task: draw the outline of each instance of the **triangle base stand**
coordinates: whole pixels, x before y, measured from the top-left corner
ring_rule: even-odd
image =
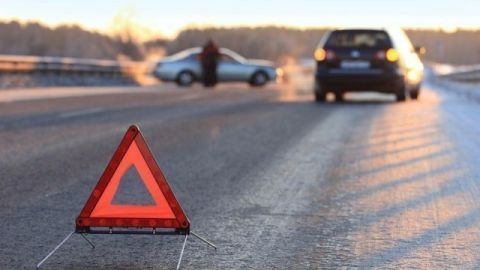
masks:
[[[43,263],[49,259],[57,250],[69,240],[74,233],[80,235],[94,250],[95,246],[85,235],[88,234],[112,234],[145,235],[185,235],[185,236],[176,269],[179,270],[181,265],[182,260],[188,237],[190,234],[214,249],[217,250],[217,247],[211,242],[195,233],[191,231],[187,231],[187,232],[179,230],[171,231],[156,231],[154,228],[152,231],[140,230],[113,230],[113,228],[109,228],[109,230],[92,230],[90,229],[85,231],[83,230],[76,230],[71,232],[52,250],[36,265],[36,269],[39,269]]]

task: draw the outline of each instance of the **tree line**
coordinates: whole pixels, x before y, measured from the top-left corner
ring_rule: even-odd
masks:
[[[232,27],[228,28],[220,27],[198,28],[193,27],[182,30],[174,39],[159,38],[141,42],[132,38],[113,36],[86,30],[74,25],[67,25],[51,28],[38,23],[21,23],[13,21],[0,23],[0,54],[8,54],[50,56],[111,59],[127,58],[133,60],[149,59],[149,53],[161,51],[171,54],[187,48],[201,46],[210,38],[214,39],[220,46],[229,48],[249,58],[258,58],[267,59],[281,63],[288,59],[310,58],[321,37],[329,29],[323,28],[300,29],[296,28],[272,26],[258,27]],[[458,30],[454,32],[446,32],[439,30],[428,30],[408,29],[407,33],[414,44],[423,46],[427,49],[426,60],[461,65],[476,64],[480,63],[480,30]]]
[[[167,43],[167,52],[172,53],[189,47],[202,45],[209,38],[214,38],[221,46],[230,48],[249,58],[263,58],[275,61],[282,61],[285,57],[302,58],[307,58],[311,57],[322,36],[329,29],[323,28],[301,29],[282,27],[238,27],[234,28],[192,28],[181,31],[175,39]],[[445,32],[441,30],[407,29],[407,34],[414,45],[422,46],[426,48],[425,60],[459,65],[480,64],[480,30],[458,30],[454,32]]]
[[[141,45],[133,40],[118,38],[95,32],[85,30],[78,26],[74,25],[64,25],[53,28],[51,28],[35,22],[23,23],[13,21],[0,23],[0,54],[48,56],[105,59],[117,59],[123,57],[135,60],[142,60],[144,56]]]

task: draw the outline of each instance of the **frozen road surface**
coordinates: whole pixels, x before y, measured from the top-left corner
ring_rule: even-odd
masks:
[[[419,100],[396,104],[392,98],[374,95],[353,95],[344,103],[315,104],[304,88],[272,85],[264,89],[252,89],[236,84],[221,86],[214,90],[194,89],[150,89],[146,91],[109,91],[93,95],[84,94],[66,95],[59,98],[11,98],[0,104],[0,269],[32,269],[74,226],[74,221],[128,126],[135,123],[139,126],[190,220],[193,230],[207,237],[219,247],[217,253],[192,238],[185,251],[182,269],[243,269],[400,268],[439,269],[480,268],[480,104],[436,86],[427,83]],[[46,269],[170,269],[175,267],[183,239],[179,236],[89,236],[96,246],[93,251],[77,234],[42,266]]]

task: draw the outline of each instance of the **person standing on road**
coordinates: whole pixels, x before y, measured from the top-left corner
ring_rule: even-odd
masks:
[[[212,87],[216,85],[217,81],[217,69],[218,59],[220,55],[218,46],[210,39],[204,46],[200,55],[200,59],[202,68],[203,79],[203,83],[205,87]]]

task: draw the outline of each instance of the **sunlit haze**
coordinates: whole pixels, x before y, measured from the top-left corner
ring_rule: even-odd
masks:
[[[457,28],[479,28],[478,10],[480,10],[480,2],[471,0],[465,1],[416,1],[412,0],[396,1],[381,1],[377,0],[357,1],[352,0],[332,1],[299,0],[295,1],[278,0],[208,1],[94,1],[90,0],[78,1],[66,1],[54,0],[42,1],[26,0],[24,1],[0,1],[0,20],[38,21],[51,26],[62,24],[78,24],[85,28],[105,32],[112,31],[114,16],[129,16],[137,27],[144,30],[144,36],[161,35],[172,37],[180,30],[188,26],[240,26],[277,25],[299,27],[341,26],[352,25],[390,25],[421,28],[440,28],[451,31]]]

